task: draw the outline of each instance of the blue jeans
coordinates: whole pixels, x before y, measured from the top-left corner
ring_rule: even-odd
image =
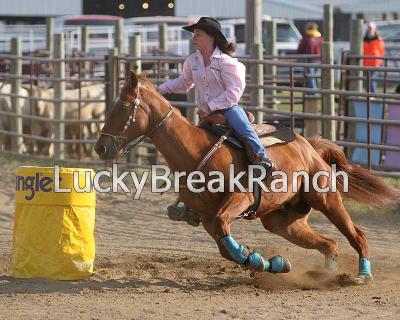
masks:
[[[371,85],[371,91],[369,92],[375,93],[377,89],[377,81],[372,79],[378,76],[378,71],[370,71]],[[368,93],[368,84],[367,77],[367,73],[365,70],[365,84],[366,90]]]
[[[308,88],[317,89],[317,78],[311,77],[316,75],[316,68],[310,67],[311,68],[307,68],[306,72],[307,72],[306,76],[307,82],[307,86]]]
[[[250,146],[257,154],[267,157],[267,154],[265,149],[258,137],[247,117],[247,116],[242,107],[238,105],[236,105],[224,110],[224,116],[228,124],[238,135],[242,137],[246,137],[248,142]]]

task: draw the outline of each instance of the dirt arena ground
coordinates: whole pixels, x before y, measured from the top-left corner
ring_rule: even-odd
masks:
[[[11,243],[14,206],[15,163],[0,158],[0,319],[247,319],[400,319],[400,235],[399,226],[388,223],[372,223],[365,219],[358,221],[368,238],[375,280],[371,285],[354,286],[347,283],[344,276],[340,282],[335,276],[321,271],[324,260],[322,255],[314,251],[302,249],[264,230],[260,222],[236,221],[233,227],[236,239],[264,253],[267,257],[279,253],[292,259],[293,271],[286,275],[254,274],[220,258],[215,244],[202,227],[194,228],[182,223],[168,221],[165,208],[176,196],[170,192],[164,195],[151,194],[147,187],[140,200],[133,200],[129,194],[98,194],[96,217],[96,231],[97,253],[95,274],[89,279],[77,282],[36,280],[21,280],[11,277],[10,262],[12,251]],[[339,274],[355,275],[357,268],[357,256],[344,237],[326,220],[321,219],[312,225],[319,233],[333,237],[340,245]]]

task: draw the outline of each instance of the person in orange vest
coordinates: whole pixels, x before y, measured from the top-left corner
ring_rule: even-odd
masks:
[[[377,27],[375,22],[368,22],[368,28],[363,41],[364,56],[368,56],[383,57],[384,55],[384,41],[380,36],[378,32]],[[380,67],[382,63],[383,59],[364,59],[363,62],[364,66],[376,67]],[[371,85],[370,92],[376,92],[377,86],[377,80],[371,81]],[[376,78],[377,71],[371,71],[370,73],[371,79]]]

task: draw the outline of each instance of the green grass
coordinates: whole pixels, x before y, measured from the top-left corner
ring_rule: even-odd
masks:
[[[290,111],[290,99],[289,101],[286,97],[284,102],[276,105],[278,110],[286,111]],[[303,105],[301,104],[295,104],[294,107],[294,111],[297,112],[302,112],[303,110]],[[290,92],[280,91],[276,91],[276,93],[278,96],[282,96],[282,97],[290,95]],[[301,99],[302,97],[302,93],[298,92],[294,92],[295,102],[296,100],[296,98]],[[277,98],[278,102],[279,101],[283,100],[281,98]]]

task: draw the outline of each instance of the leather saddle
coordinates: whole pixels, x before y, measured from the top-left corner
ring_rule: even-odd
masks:
[[[254,129],[264,146],[268,147],[286,144],[294,140],[295,135],[291,129],[277,123],[273,123],[253,124],[255,119],[253,114],[251,112],[245,111],[250,123],[252,123]],[[244,149],[245,147],[243,143],[244,138],[236,134],[228,125],[222,112],[217,111],[208,115],[208,116],[201,120],[199,127],[203,128],[214,135],[220,137],[224,135],[227,136],[226,142],[230,145],[239,149]]]

